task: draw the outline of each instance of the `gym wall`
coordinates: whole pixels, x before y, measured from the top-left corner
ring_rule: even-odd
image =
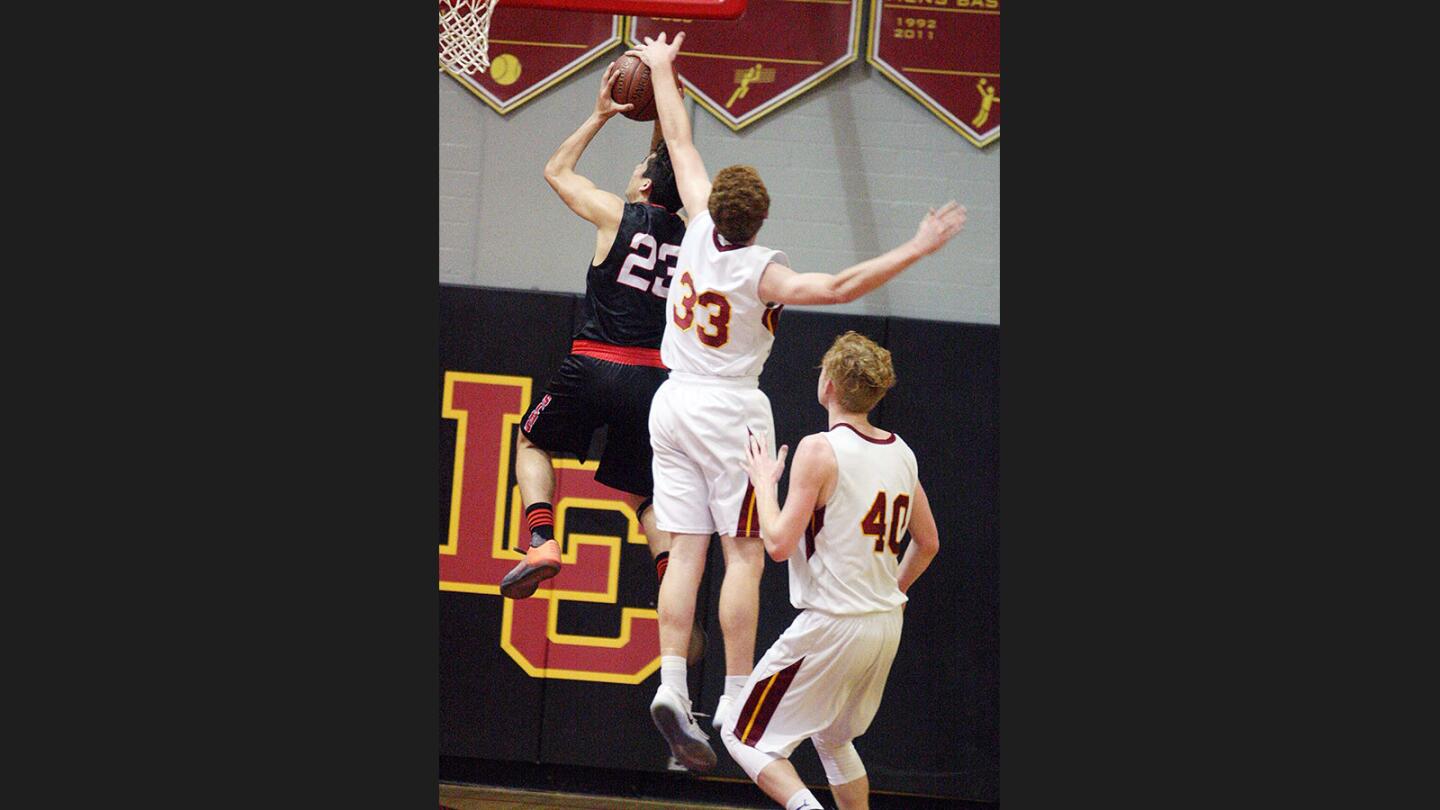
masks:
[[[669,750],[649,719],[648,704],[659,682],[655,572],[644,540],[614,492],[595,483],[585,465],[562,461],[555,504],[568,560],[559,597],[547,588],[519,603],[501,598],[495,585],[518,557],[510,552],[520,533],[520,508],[512,470],[515,427],[566,352],[581,298],[577,295],[440,284],[440,755],[448,759],[577,765],[650,773],[669,771]],[[999,559],[998,493],[999,327],[987,325],[785,308],[760,385],[771,399],[779,441],[793,446],[802,435],[825,429],[825,413],[815,401],[816,365],[834,337],[848,328],[860,331],[892,350],[899,383],[871,416],[876,425],[899,433],[913,449],[940,528],[941,553],[911,592],[900,650],[871,730],[855,741],[876,792],[997,801],[999,761]],[[711,712],[723,688],[723,649],[716,611],[723,564],[718,543],[713,542],[697,612],[710,641],[702,664],[691,669],[690,691],[697,712]],[[797,614],[789,602],[785,564],[768,561],[762,584],[757,659]],[[825,786],[824,770],[807,742],[792,758],[807,784]],[[746,778],[712,735],[721,765],[704,779],[738,781]]]
[[[864,299],[826,311],[999,325],[1000,243],[999,141],[977,149],[864,61],[863,56],[812,90],[737,133],[689,100],[694,138],[710,173],[739,162],[757,167],[772,197],[771,215],[759,237],[764,245],[785,250],[797,271],[837,272],[908,240],[927,209],[953,198],[968,207],[967,228],[947,246]],[[439,74],[440,140],[440,282],[531,290],[583,293],[585,268],[593,247],[593,228],[570,212],[542,179],[546,159],[590,114],[605,66],[624,51],[619,47],[503,118],[448,75]],[[606,124],[582,156],[576,170],[617,195],[649,146],[652,124],[616,117]]]

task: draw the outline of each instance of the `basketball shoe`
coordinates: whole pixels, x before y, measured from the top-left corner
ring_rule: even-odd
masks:
[[[683,698],[667,685],[661,684],[650,706],[652,718],[657,728],[665,738],[675,759],[691,771],[704,772],[713,769],[717,763],[717,757],[708,742],[708,736],[701,729],[692,716],[690,701]]]
[[[503,597],[514,599],[522,599],[530,596],[535,592],[542,581],[556,576],[561,570],[561,556],[559,543],[555,539],[547,540],[532,532],[531,545],[523,560],[504,576],[500,584],[500,591]]]

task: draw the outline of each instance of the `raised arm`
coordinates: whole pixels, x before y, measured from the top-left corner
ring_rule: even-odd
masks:
[[[938,530],[923,485],[917,485],[908,528],[912,538],[898,569],[898,585],[902,593],[908,593],[909,588],[926,569],[939,551]]]
[[[938,211],[933,209],[922,219],[915,236],[903,244],[881,255],[850,267],[836,274],[820,273],[798,273],[783,265],[772,263],[764,271],[758,289],[761,300],[768,303],[829,305],[851,302],[884,284],[924,256],[934,253],[962,229],[966,220],[966,209],[952,200]]]
[[[777,562],[787,560],[797,547],[816,507],[826,502],[834,487],[837,474],[837,464],[833,449],[825,439],[816,433],[802,439],[797,448],[784,509],[778,503],[778,481],[783,471],[788,446],[782,446],[777,457],[771,458],[768,440],[763,436],[748,436],[746,469],[754,488],[756,509],[760,522],[764,546],[770,557]]]
[[[606,122],[617,113],[630,109],[633,105],[617,105],[609,95],[617,74],[613,62],[605,71],[594,110],[582,125],[562,143],[545,165],[544,175],[547,182],[573,212],[595,225],[602,232],[617,230],[623,215],[624,202],[621,197],[600,189],[590,180],[574,171],[582,153]]]
[[[684,109],[678,82],[673,69],[673,62],[685,37],[684,32],[678,32],[672,42],[666,43],[666,34],[662,32],[657,38],[644,38],[644,46],[626,52],[640,58],[651,70],[651,78],[658,119],[666,141],[679,192],[684,206],[692,218],[707,209],[711,185],[710,179],[699,153],[693,144],[690,120]]]

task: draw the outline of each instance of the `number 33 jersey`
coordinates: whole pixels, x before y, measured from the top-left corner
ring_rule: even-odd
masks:
[[[720,377],[759,377],[773,343],[780,307],[769,308],[759,299],[758,287],[763,272],[770,261],[789,266],[788,259],[783,252],[759,246],[729,244],[716,230],[709,211],[702,211],[689,222],[670,284],[661,354],[662,362],[673,371]]]
[[[577,340],[591,340],[615,346],[659,348],[663,334],[667,292],[685,230],[685,222],[661,206],[643,203],[625,203],[621,222],[610,250],[602,262],[589,268],[580,326],[571,337]]]

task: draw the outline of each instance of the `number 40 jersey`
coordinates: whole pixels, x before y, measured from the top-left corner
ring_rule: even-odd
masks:
[[[620,225],[611,249],[602,262],[589,268],[580,326],[573,335],[574,340],[594,341],[614,346],[659,348],[664,330],[667,293],[686,227],[683,219],[658,205],[643,202],[625,204]]]
[[[716,230],[709,211],[702,211],[689,222],[670,284],[661,359],[670,370],[717,377],[759,377],[773,344],[780,306],[768,307],[759,298],[758,287],[763,272],[770,262],[790,266],[784,252],[755,245],[729,244]]]
[[[884,440],[868,437],[849,424],[840,421],[822,435],[834,451],[838,472],[837,484],[827,503],[815,512],[801,542],[788,561],[791,604],[798,609],[813,609],[832,615],[854,615],[892,610],[908,600],[898,587],[898,555],[910,522],[910,507],[919,486],[916,455],[900,437],[891,431]]]

